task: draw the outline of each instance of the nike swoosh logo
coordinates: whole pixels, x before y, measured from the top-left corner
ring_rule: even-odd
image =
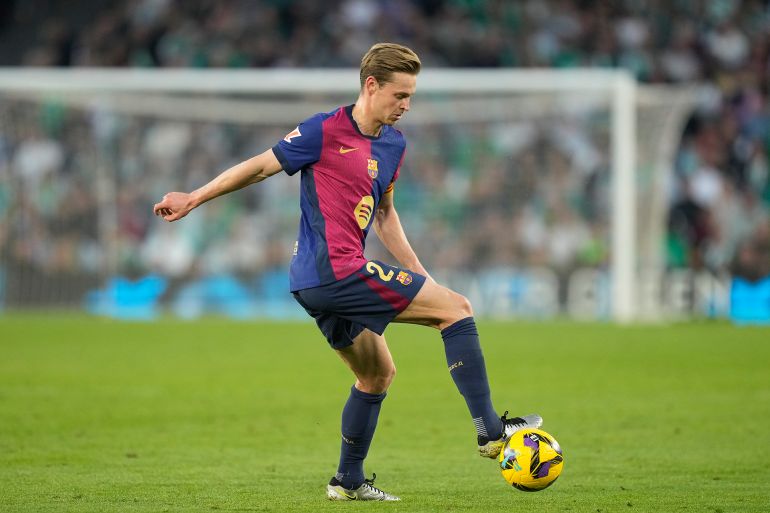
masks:
[[[345,489],[340,486],[336,486],[335,488],[334,486],[334,490],[350,500],[356,500],[357,498],[358,497],[354,494],[349,494]]]
[[[345,154],[354,151],[358,150],[360,148],[344,148],[342,145],[339,150],[340,155],[341,154]]]

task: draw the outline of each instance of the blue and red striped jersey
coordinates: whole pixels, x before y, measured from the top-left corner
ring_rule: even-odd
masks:
[[[347,277],[367,262],[364,256],[365,241],[381,197],[394,186],[405,154],[405,140],[401,132],[389,125],[384,125],[378,137],[363,135],[353,118],[351,105],[326,113],[316,114],[301,123],[281,141],[273,147],[273,151],[286,173],[292,175],[301,170],[300,199],[301,216],[298,234],[290,267],[290,285],[292,291],[324,285]]]

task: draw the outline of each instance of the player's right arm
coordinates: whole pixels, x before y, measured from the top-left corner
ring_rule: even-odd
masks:
[[[223,172],[204,186],[190,193],[176,192],[167,193],[160,202],[154,205],[154,213],[171,222],[185,217],[191,210],[212,199],[261,181],[281,171],[282,166],[271,148],[264,152],[232,167]]]

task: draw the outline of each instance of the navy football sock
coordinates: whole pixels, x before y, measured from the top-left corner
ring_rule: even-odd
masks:
[[[342,436],[340,460],[336,477],[345,489],[354,489],[359,487],[364,481],[363,462],[367,455],[376,427],[381,404],[387,393],[377,394],[369,394],[358,390],[354,386],[342,412]]]
[[[473,317],[468,317],[457,322],[441,331],[445,347],[446,358],[450,373],[459,391],[463,395],[473,420],[478,436],[486,437],[491,440],[497,440],[502,434],[502,423],[492,405],[490,392],[483,354],[480,346],[478,333]]]

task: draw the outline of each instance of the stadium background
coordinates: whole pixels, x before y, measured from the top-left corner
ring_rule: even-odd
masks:
[[[286,261],[297,225],[297,181],[280,176],[207,205],[173,226],[152,217],[150,207],[168,187],[191,189],[223,168],[266,147],[291,129],[240,124],[198,123],[183,131],[149,116],[112,117],[59,101],[24,101],[0,93],[0,511],[167,512],[211,511],[340,512],[322,494],[338,460],[340,403],[352,380],[311,321],[233,320],[216,316],[181,321],[165,314],[223,313],[223,299],[258,293],[261,315],[293,317],[285,300]],[[667,200],[666,262],[669,272],[739,277],[760,288],[768,277],[768,75],[770,8],[767,1],[685,0],[595,2],[574,0],[502,2],[380,0],[320,1],[69,1],[7,0],[0,2],[0,62],[10,73],[40,65],[82,70],[88,66],[149,67],[352,67],[371,42],[389,38],[414,46],[428,67],[624,67],[646,84],[698,85],[695,106],[677,140]],[[478,319],[495,406],[512,414],[539,412],[565,451],[565,470],[557,483],[542,493],[524,494],[508,488],[494,464],[476,456],[474,427],[447,371],[439,334],[417,326],[393,325],[386,335],[399,372],[388,394],[365,472],[377,472],[377,484],[405,499],[400,504],[367,504],[367,511],[410,512],[760,512],[770,504],[770,347],[767,326],[738,326],[719,320],[630,325],[550,319],[546,322]],[[517,160],[487,151],[495,142],[465,123],[458,131],[408,130],[412,147],[395,197],[412,239],[427,265],[481,273],[512,265],[535,264],[565,275],[582,266],[606,267],[606,236],[585,236],[606,227],[607,206],[602,200],[606,162],[590,157],[606,143],[606,119],[568,139],[581,159],[564,152],[557,129],[531,141]],[[110,309],[110,283],[154,299],[144,322],[123,321],[127,310]],[[105,206],[93,171],[108,164],[119,200]],[[117,237],[102,244],[100,222],[106,212],[117,216]],[[729,314],[689,303],[680,312],[695,317]],[[117,275],[103,265],[106,246],[117,248]],[[201,301],[205,284],[221,286],[218,301]],[[412,116],[430,104],[418,94]]]
[[[356,67],[361,54],[375,41],[394,40],[415,47],[426,67],[627,68],[643,84],[698,84],[696,103],[679,138],[667,191],[668,219],[664,247],[666,268],[711,276],[722,283],[721,296],[696,300],[697,286],[686,289],[684,305],[670,310],[686,316],[728,316],[730,276],[747,280],[753,305],[766,300],[770,286],[770,217],[768,70],[770,54],[770,12],[766,1],[475,1],[207,1],[65,2],[4,2],[0,15],[0,65],[33,67],[148,67],[245,68]],[[168,189],[192,190],[228,166],[274,144],[282,131],[212,123],[182,127],[145,117],[119,122],[51,101],[32,108],[3,103],[0,148],[0,304],[12,309],[32,307],[79,308],[115,316],[152,317],[167,310],[189,318],[211,312],[239,317],[301,315],[286,292],[286,268],[297,222],[296,184],[284,182],[258,187],[210,205],[173,230],[151,217],[150,206]],[[438,129],[408,133],[412,146],[398,187],[397,204],[418,255],[442,276],[467,275],[494,277],[497,270],[510,267],[549,268],[559,280],[559,308],[525,308],[512,312],[517,317],[547,317],[564,313],[565,281],[579,268],[605,269],[609,251],[605,226],[612,213],[603,205],[601,173],[608,165],[595,157],[603,141],[573,136],[569,150],[552,142],[562,136],[555,124],[514,158],[494,150],[495,140],[471,127],[452,139]],[[105,207],[93,182],[93,165],[82,157],[97,154],[113,166],[117,223],[115,266],[107,268],[97,212]],[[606,304],[594,317],[607,318]],[[114,298],[126,298],[125,305],[115,305]],[[375,240],[369,253],[379,256]],[[491,312],[478,300],[481,314]]]

